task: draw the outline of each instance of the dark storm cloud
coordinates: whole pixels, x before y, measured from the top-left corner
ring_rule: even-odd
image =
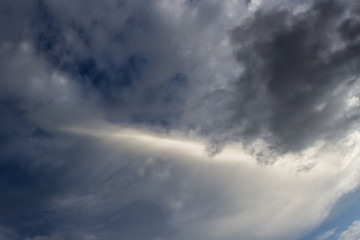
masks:
[[[348,99],[358,82],[360,62],[359,4],[354,1],[321,0],[313,3],[308,9],[295,13],[288,10],[270,9],[261,9],[252,17],[231,32],[233,43],[237,46],[235,54],[237,60],[243,69],[241,76],[234,84],[236,96],[230,107],[235,111],[230,124],[241,133],[238,135],[251,141],[259,137],[264,138],[275,148],[283,152],[301,150],[309,146],[317,140],[340,137],[355,125],[359,119],[359,108],[348,106]]]

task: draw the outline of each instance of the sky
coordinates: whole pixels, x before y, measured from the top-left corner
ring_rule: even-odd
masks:
[[[357,0],[105,0],[30,0],[24,1],[0,0],[0,240],[275,240],[359,240],[360,236],[360,81],[360,4]]]

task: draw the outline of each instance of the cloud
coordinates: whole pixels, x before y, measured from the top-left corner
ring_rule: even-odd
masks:
[[[262,0],[251,0],[246,2],[248,2],[248,7],[250,11],[256,11],[256,10],[262,2]]]
[[[358,239],[360,236],[360,221],[354,221],[347,229],[340,234],[338,239],[341,240],[351,240]]]
[[[47,89],[49,96],[58,87],[66,91],[76,90],[72,98],[76,96],[73,106],[81,102],[80,110],[85,105],[98,106],[105,118],[115,122],[128,123],[139,122],[164,127],[174,127],[208,133],[207,127],[208,117],[212,110],[212,103],[207,100],[206,96],[215,89],[226,87],[228,80],[234,78],[238,70],[232,56],[227,32],[245,11],[244,2],[225,1],[221,3],[214,1],[192,1],[178,0],[170,4],[164,0],[145,4],[141,1],[109,1],[103,4],[92,1],[74,3],[67,1],[28,1],[26,6],[19,6],[8,0],[7,5],[7,25],[15,25],[16,34],[4,33],[7,39],[2,42],[2,58],[11,60],[2,68],[7,75],[2,77],[3,84],[12,86],[16,91],[23,81],[26,86],[35,80],[27,81],[27,78],[38,78],[38,86],[45,86],[53,73],[61,77],[68,87],[53,86],[54,89]],[[25,97],[32,93],[38,97],[44,94],[33,89],[29,91],[16,93],[23,96],[22,102],[31,103]],[[30,73],[26,77],[15,71],[14,66],[21,68],[25,74]],[[12,78],[16,79],[14,84],[10,84]],[[37,73],[34,69],[44,69]],[[211,101],[218,101],[213,96]],[[13,92],[7,93],[12,96]],[[63,92],[59,94],[70,94]]]
[[[108,1],[107,5],[95,2],[77,3],[50,1],[41,1],[33,6],[34,11],[33,30],[30,37],[37,53],[46,59],[51,67],[69,74],[86,92],[95,94],[98,98],[98,103],[109,119],[122,122],[145,122],[163,126],[188,125],[193,123],[183,123],[179,120],[187,109],[187,101],[198,101],[199,95],[204,95],[209,87],[217,85],[232,74],[231,67],[227,63],[234,61],[229,56],[230,49],[225,44],[227,27],[223,24],[235,18],[241,13],[226,15],[228,10],[236,7],[241,11],[242,3],[225,2],[221,4],[214,1],[198,1],[193,3],[183,0],[172,2],[170,6],[168,1],[163,0],[145,4],[141,1]],[[202,61],[206,57],[211,58],[211,63]],[[216,34],[215,29],[225,34]],[[217,70],[213,69],[213,65],[218,65]],[[212,76],[216,71],[216,80]]]
[[[0,225],[0,239],[7,240],[14,239],[16,237],[16,233],[10,229],[6,227],[5,227],[2,225]]]
[[[351,192],[358,186],[359,166],[357,162],[360,137],[355,124],[358,112],[358,87],[356,78],[352,78],[357,68],[356,55],[350,55],[350,49],[357,49],[357,19],[348,6],[351,2],[322,1],[299,11],[269,9],[269,2],[251,1],[253,12],[248,12],[245,1],[189,1],[185,0],[133,1],[67,1],[41,0],[19,5],[13,1],[4,1],[0,23],[15,28],[1,28],[0,47],[0,119],[2,123],[0,130],[0,185],[8,195],[0,200],[1,223],[18,235],[12,239],[40,240],[51,239],[150,239],[288,239],[299,237],[322,222],[342,195]],[[338,11],[325,11],[332,3],[343,7]],[[312,24],[321,25],[320,32],[311,29]],[[288,59],[284,52],[293,53],[294,59]],[[259,158],[273,165],[259,164]],[[324,49],[316,47],[324,42]],[[341,81],[343,76],[348,76],[348,80]],[[312,130],[306,131],[307,126],[313,126]]]
[[[93,188],[91,195],[86,195],[75,201],[66,198],[56,200],[63,211],[71,211],[75,208],[96,209],[104,208],[102,199],[113,199],[106,202],[106,209],[118,208],[122,205],[127,206],[124,201],[122,192],[127,192],[127,198],[144,199],[166,209],[166,221],[172,232],[156,232],[161,237],[175,239],[236,239],[241,238],[264,239],[282,239],[297,238],[320,223],[327,217],[333,206],[343,194],[350,192],[357,187],[358,169],[356,162],[358,152],[351,150],[358,143],[358,135],[352,135],[339,145],[326,146],[316,146],[311,150],[302,152],[300,156],[296,154],[288,154],[271,166],[258,165],[256,159],[241,145],[229,146],[213,158],[209,158],[205,152],[205,141],[200,139],[196,141],[174,133],[162,135],[146,131],[138,130],[122,129],[99,122],[95,127],[77,126],[67,129],[69,133],[95,137],[105,144],[107,155],[132,157],[133,167],[127,168],[126,172],[133,172],[133,177],[123,183],[124,175],[120,174],[107,180],[106,185],[111,187],[111,193],[103,190],[100,183],[98,188]],[[90,169],[102,169],[110,165],[114,172],[120,162],[114,158],[105,163],[93,162],[97,166]],[[93,175],[115,175],[96,170]],[[91,217],[97,220],[104,213],[100,211]],[[314,164],[310,171],[302,171],[303,167]],[[84,179],[92,179],[91,174]],[[82,215],[88,211],[82,210]],[[135,149],[142,149],[141,153]],[[108,154],[112,152],[122,154]]]
[[[353,99],[358,102],[359,90],[358,72],[359,64],[357,53],[359,46],[359,41],[356,30],[358,25],[358,14],[355,1],[342,1],[329,0],[325,1],[316,1],[300,12],[296,12],[283,8],[265,8],[261,9],[231,32],[233,42],[236,46],[235,55],[243,70],[238,80],[234,82],[233,98],[228,104],[228,108],[232,109],[232,115],[228,121],[229,132],[236,132],[231,138],[251,141],[258,138],[264,139],[280,152],[298,151],[306,148],[319,140],[339,139],[356,128],[359,116],[359,107],[348,103]]]
[[[31,238],[25,238],[25,240],[62,240],[63,238],[58,234],[53,234],[49,236],[35,236]]]
[[[322,234],[317,237],[316,240],[326,240],[328,239],[336,233],[336,228],[329,230]]]

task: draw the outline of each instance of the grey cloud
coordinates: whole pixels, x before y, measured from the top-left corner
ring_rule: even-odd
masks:
[[[353,90],[358,88],[360,43],[358,37],[359,19],[360,15],[356,1],[321,0],[315,2],[305,11],[298,13],[285,9],[277,9],[267,8],[258,10],[253,16],[231,32],[232,41],[236,47],[235,56],[243,71],[239,79],[233,83],[234,89],[233,100],[228,103],[233,110],[233,114],[228,123],[232,130],[237,130],[238,134],[232,137],[250,142],[258,138],[266,139],[271,146],[282,152],[302,150],[318,140],[342,137],[349,130],[356,126],[359,118],[359,106],[354,106],[349,110],[346,102]],[[358,91],[355,96],[360,96]]]
[[[2,197],[0,201],[0,223],[9,230],[4,232],[0,226],[0,231],[4,236],[0,234],[0,238],[8,236],[8,239],[23,239],[30,236],[39,235],[46,235],[56,230],[63,218],[63,214],[52,207],[51,202],[54,196],[70,189],[70,185],[67,184],[67,177],[72,168],[78,164],[71,156],[76,153],[74,140],[48,131],[29,122],[24,113],[13,106],[14,103],[1,101],[0,104],[1,120],[0,137],[0,147],[2,150],[0,156],[0,186],[2,193]]]
[[[257,60],[245,73],[255,77],[254,85],[247,83],[236,84],[236,101],[227,105],[233,91],[227,84],[236,74],[227,41],[224,29],[228,21],[235,19],[242,2],[230,1],[77,1],[38,0],[19,5],[13,1],[6,1],[0,24],[13,25],[14,29],[2,27],[0,37],[0,112],[0,147],[7,150],[0,153],[0,185],[9,195],[0,199],[1,223],[19,233],[18,239],[40,240],[62,238],[79,240],[126,239],[239,239],[239,236],[269,239],[289,234],[321,220],[315,212],[328,196],[319,190],[319,203],[307,207],[314,196],[307,184],[293,195],[283,196],[285,202],[278,201],[278,191],[291,191],[293,186],[281,185],[271,173],[246,163],[229,163],[203,157],[189,157],[191,151],[175,152],[162,157],[163,152],[152,153],[151,144],[130,146],[132,138],[118,141],[105,136],[97,138],[60,133],[58,128],[75,125],[101,132],[103,125],[90,125],[93,120],[159,125],[164,128],[195,129],[194,137],[199,133],[208,136],[216,133],[220,139],[213,140],[208,148],[209,153],[216,153],[223,145],[223,139],[234,139],[234,132],[239,140],[261,137],[269,130],[282,144],[288,136],[275,122],[281,120],[279,108],[283,111],[289,104],[282,101],[292,101],[291,94],[297,90],[281,78],[268,84],[261,81],[262,69],[280,68],[271,66],[267,50],[298,32],[305,31],[310,22],[319,18],[303,19],[304,29],[299,30],[300,20],[305,14],[294,17],[288,12],[275,14],[259,11],[250,25],[234,31],[234,41],[240,41],[236,32],[244,28],[246,34],[241,36],[241,44],[247,44],[256,59],[266,56],[263,66]],[[357,19],[350,18],[337,28],[340,41],[357,48]],[[334,115],[341,106],[341,98],[348,90],[339,88],[332,103],[311,120],[306,116],[300,126],[312,121],[319,125],[318,116],[323,120]],[[328,98],[327,91],[313,90],[327,81],[321,80],[310,86],[308,104]],[[287,202],[294,203],[293,209],[285,209],[284,217],[268,227],[269,232],[258,235],[258,226],[268,224]],[[306,35],[296,40],[294,54],[308,49],[304,41],[311,37]],[[244,93],[258,93],[257,83],[264,87],[264,93],[252,104]],[[244,103],[231,122],[230,132],[226,123],[234,108],[239,109],[239,102]],[[331,68],[320,64],[302,63],[301,68]],[[287,220],[298,212],[305,212],[297,224]],[[332,54],[341,62],[349,55],[343,50]],[[280,43],[279,50],[270,49],[279,56],[279,62],[287,60],[281,53],[285,51]],[[245,52],[238,51],[238,61],[249,59],[252,54],[240,57]],[[332,78],[329,82],[332,90],[341,85]],[[275,30],[263,25],[270,21],[277,22]],[[294,68],[299,77],[293,84],[301,85],[300,69]],[[275,31],[283,32],[282,40],[275,39]],[[268,103],[269,96],[278,96],[276,103]],[[339,195],[349,190],[338,189],[331,185]],[[358,117],[354,114],[345,120],[352,122]],[[330,32],[327,19],[323,32]],[[308,107],[300,105],[302,112],[308,112]],[[306,74],[314,79],[318,72]],[[280,88],[291,93],[278,94]],[[247,120],[248,127],[246,131],[241,128]],[[337,62],[325,53],[324,58]],[[290,21],[290,26],[283,23],[284,18]],[[283,223],[290,223],[285,232]],[[250,111],[255,106],[262,111]],[[269,107],[269,117],[263,107]],[[304,51],[317,57],[316,52]],[[327,131],[326,125],[318,134]],[[227,16],[228,10],[237,10]],[[332,113],[330,105],[337,106]],[[261,36],[259,40],[254,41],[254,36]],[[292,74],[285,70],[284,77]],[[308,44],[321,41],[317,38]],[[273,75],[282,76],[277,70]],[[264,199],[275,204],[270,206]],[[262,30],[254,27],[255,22]],[[306,135],[302,142],[310,138]]]
[[[102,3],[95,1],[80,1],[76,3],[65,1],[40,0],[28,1],[26,7],[7,0],[7,10],[6,24],[17,26],[13,29],[17,34],[3,33],[9,39],[1,43],[2,47],[1,57],[4,61],[1,74],[2,98],[17,98],[21,107],[26,109],[28,115],[39,124],[51,126],[66,122],[88,120],[96,115],[113,122],[149,124],[166,128],[181,128],[186,131],[203,127],[202,119],[208,119],[213,110],[204,111],[211,103],[206,103],[194,108],[193,104],[213,89],[227,80],[227,75],[233,76],[227,48],[222,46],[224,35],[215,33],[214,29],[224,32],[227,11],[225,5],[242,5],[228,2],[221,4],[215,1],[201,1],[197,2],[177,1],[172,8],[166,1],[157,1],[145,3],[141,1],[109,1]],[[53,79],[54,72],[67,80],[70,86],[62,91],[68,92],[76,89],[74,95],[68,96],[70,100],[66,103],[58,100],[64,92],[57,92],[58,86],[51,86],[49,79]],[[34,79],[41,82],[39,90],[33,85]],[[204,132],[211,132],[213,127],[204,126]],[[211,58],[211,63],[203,60]],[[26,48],[31,50],[29,55]],[[24,70],[17,71],[18,67]],[[216,64],[216,69],[211,64]]]
[[[34,88],[22,90],[18,87],[22,84],[29,85],[34,78],[39,78],[43,85],[48,84],[53,71],[63,74],[66,79],[78,86],[79,94],[75,104],[88,102],[90,97],[94,100],[91,104],[99,107],[108,120],[124,122],[138,122],[164,126],[174,125],[182,111],[188,88],[188,77],[184,70],[185,61],[181,60],[176,52],[180,43],[174,35],[172,23],[168,23],[164,20],[167,16],[157,8],[159,3],[144,3],[140,1],[109,1],[105,3],[84,1],[76,3],[38,0],[40,1],[27,1],[26,5],[20,5],[10,1],[5,1],[1,8],[2,27],[1,50],[2,72],[1,76],[2,98],[11,98],[16,97],[22,105],[36,105],[45,102],[49,105],[58,103],[54,99],[45,92],[38,93]],[[25,53],[21,47],[26,47],[31,50],[31,54]],[[32,115],[40,115],[31,108]],[[21,72],[15,70],[22,67]],[[53,93],[48,89],[49,95]]]
[[[186,13],[179,19],[171,18],[173,8],[164,10],[158,5],[160,1],[149,2],[139,1],[108,1],[104,3],[96,1],[31,1],[23,5],[9,0],[1,3],[0,74],[1,148],[7,150],[0,153],[1,187],[10,194],[0,200],[1,219],[7,227],[13,228],[21,237],[45,238],[55,231],[75,232],[71,237],[79,239],[87,234],[89,226],[94,227],[96,234],[108,234],[102,239],[113,239],[112,234],[120,234],[124,238],[136,235],[136,239],[148,239],[149,235],[161,234],[162,229],[167,229],[168,212],[162,200],[147,197],[146,183],[156,175],[166,171],[158,161],[140,177],[136,170],[146,164],[123,152],[107,152],[101,143],[75,137],[66,137],[54,130],[68,124],[90,122],[94,119],[102,118],[133,123],[145,123],[167,127],[179,120],[190,85],[195,88],[199,83],[195,81],[190,82],[187,70],[196,68],[201,57],[190,52],[196,50],[204,52],[208,47],[202,49],[202,35],[193,43],[193,35],[207,29],[219,16],[221,4],[199,3],[198,12]],[[53,200],[63,197],[75,201],[76,208],[58,209],[51,204]],[[116,229],[127,221],[134,225],[134,219],[143,225],[143,235],[139,236],[134,229]],[[79,206],[76,199],[87,199],[97,210],[87,208],[86,204]],[[110,159],[119,163],[111,169],[105,164],[95,164]],[[168,191],[162,190],[164,195],[173,191],[174,182],[167,185]],[[184,6],[180,5],[179,9],[174,9],[174,14],[182,13]],[[105,226],[101,227],[101,221],[108,221],[109,234]],[[78,227],[78,232],[69,226],[69,221]],[[132,160],[141,166],[128,164]],[[92,204],[92,196],[99,201]],[[150,195],[159,193],[154,190]],[[134,208],[140,209],[137,213]]]
[[[1,33],[0,40],[3,44],[3,42],[10,42],[8,43],[21,42],[25,38],[27,38],[31,29],[28,28],[28,22],[30,21],[30,17],[32,6],[33,1],[27,1],[23,3],[10,1],[11,0],[3,0],[0,9],[0,16],[1,22],[0,20]]]
[[[63,238],[61,237],[62,236],[56,233],[53,234],[48,236],[35,236],[30,238],[28,237],[24,239],[26,240],[63,240]]]
[[[78,4],[60,3],[53,1],[41,1],[35,6],[34,29],[33,38],[36,49],[52,66],[60,71],[67,72],[83,88],[85,96],[90,91],[98,96],[98,102],[108,119],[124,121],[139,121],[170,124],[182,111],[181,109],[186,95],[186,84],[173,89],[167,89],[166,85],[171,85],[178,76],[182,76],[185,83],[187,74],[182,73],[182,64],[174,53],[174,49],[177,49],[176,44],[172,39],[171,26],[164,21],[162,14],[156,7],[156,3],[110,1],[106,4],[82,2]],[[170,102],[168,98],[169,94],[173,97]]]
[[[0,129],[0,146],[3,150],[0,156],[0,186],[3,193],[0,203],[1,224],[10,230],[1,232],[0,237],[17,240],[30,239],[84,239],[113,239],[121,236],[122,239],[149,239],[149,237],[165,236],[169,230],[167,223],[169,216],[168,209],[151,196],[157,193],[152,187],[157,181],[156,175],[170,167],[163,161],[154,159],[152,164],[146,164],[146,158],[140,158],[129,152],[122,146],[116,146],[117,150],[114,153],[114,146],[109,147],[104,141],[72,136],[64,136],[60,134],[46,131],[27,122],[21,113],[14,113],[12,108],[4,103],[0,105],[2,125]],[[60,234],[51,235],[52,231]]]

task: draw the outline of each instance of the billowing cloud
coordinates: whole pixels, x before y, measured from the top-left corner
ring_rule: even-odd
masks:
[[[271,146],[282,152],[297,151],[307,148],[317,141],[341,138],[349,132],[358,127],[359,109],[359,62],[358,58],[359,46],[359,39],[357,33],[359,13],[357,3],[353,1],[315,1],[312,5],[305,7],[300,11],[292,11],[285,8],[275,9],[271,8],[261,9],[239,26],[232,31],[232,38],[236,48],[235,55],[243,70],[239,79],[233,83],[234,88],[233,99],[229,105],[233,112],[228,124],[232,132],[236,132],[233,137],[251,141],[258,138],[262,138],[269,142]]]

